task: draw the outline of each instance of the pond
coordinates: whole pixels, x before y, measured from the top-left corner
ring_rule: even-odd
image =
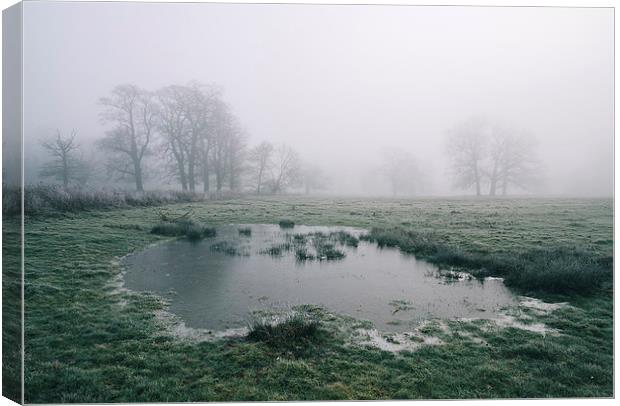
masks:
[[[258,310],[277,310],[300,304],[314,304],[323,306],[330,311],[370,321],[380,330],[398,332],[409,330],[421,321],[434,318],[500,318],[500,310],[518,302],[499,279],[480,280],[454,277],[447,278],[433,265],[392,248],[379,248],[374,243],[358,239],[364,231],[350,228],[295,226],[287,229],[276,225],[230,225],[217,228],[217,236],[194,242],[181,239],[155,245],[125,258],[125,287],[137,291],[149,291],[165,296],[170,302],[169,311],[180,317],[188,327],[221,330],[246,326],[250,312]]]

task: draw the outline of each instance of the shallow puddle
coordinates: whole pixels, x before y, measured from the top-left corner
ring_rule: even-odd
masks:
[[[221,330],[247,325],[250,312],[261,310],[278,310],[301,304],[322,305],[330,311],[370,321],[380,330],[397,332],[408,331],[422,321],[437,318],[475,318],[502,319],[500,310],[519,302],[498,279],[477,280],[464,278],[442,277],[435,266],[390,248],[379,249],[374,243],[356,240],[363,232],[357,229],[300,226],[281,228],[277,225],[231,225],[218,228],[216,237],[191,242],[184,239],[162,243],[126,257],[124,283],[127,288],[137,291],[151,291],[166,297],[170,303],[169,310],[181,318],[188,327]],[[327,250],[316,248],[318,239],[329,242]]]

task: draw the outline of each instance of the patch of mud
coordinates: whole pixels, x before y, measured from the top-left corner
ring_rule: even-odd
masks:
[[[562,308],[566,308],[571,306],[566,302],[550,303],[534,298],[521,295],[517,306],[508,308],[504,310],[500,317],[493,320],[488,320],[485,324],[485,331],[491,331],[495,328],[516,328],[545,335],[548,334],[553,335],[560,334],[559,330],[550,327],[538,320],[538,317],[549,315],[552,312]],[[466,321],[482,320],[477,318],[461,318],[460,321]]]
[[[422,323],[412,331],[399,333],[387,332],[382,332],[374,328],[366,329],[357,329],[352,332],[351,338],[353,345],[364,346],[368,346],[395,353],[403,351],[413,352],[426,345],[442,345],[445,343],[439,335],[451,334],[447,325],[441,321],[434,320]],[[432,331],[439,331],[437,335],[424,333],[432,325]]]
[[[426,345],[442,345],[451,337],[457,336],[462,339],[468,340],[478,345],[489,345],[484,339],[469,331],[457,328],[451,328],[445,320],[430,320],[421,323],[411,331],[396,333],[382,332],[374,328],[364,329],[356,329],[351,335],[353,343],[357,345],[370,346],[386,351],[397,353],[403,351],[415,351]],[[491,332],[498,329],[511,328],[516,328],[544,335],[555,335],[561,333],[556,329],[551,328],[538,320],[538,316],[545,316],[556,310],[569,307],[568,303],[564,302],[556,303],[548,303],[535,298],[520,296],[517,306],[506,308],[499,318],[492,319],[472,318],[459,318],[455,321],[465,323],[484,322],[478,326],[485,332]],[[393,306],[402,306],[405,304],[393,302]]]
[[[471,281],[475,279],[474,276],[469,273],[461,271],[441,269],[437,271],[437,276],[442,279],[443,283],[451,283],[467,281]]]
[[[543,302],[542,300],[530,297],[524,296],[519,296],[519,305],[532,310],[536,314],[542,316],[547,315],[552,312],[559,309],[569,307],[571,306],[566,302],[551,303]]]
[[[492,331],[498,328],[516,328],[542,334],[557,334],[558,331],[547,326],[543,323],[527,321],[521,318],[506,314],[501,318],[495,319],[491,321],[490,320],[483,326],[483,330],[486,332]],[[482,320],[480,319],[468,318],[459,319],[459,321],[472,322],[470,321]]]
[[[160,310],[155,312],[156,318],[165,332],[175,338],[187,340],[195,342],[214,341],[224,339],[240,338],[246,336],[248,332],[248,329],[244,327],[238,328],[233,328],[221,331],[214,331],[205,329],[201,329],[189,327],[179,318],[166,310]]]

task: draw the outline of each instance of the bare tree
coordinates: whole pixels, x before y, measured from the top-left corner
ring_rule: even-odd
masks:
[[[215,86],[202,84],[197,82],[193,82],[186,86],[187,90],[184,100],[184,107],[190,127],[190,134],[188,146],[188,178],[190,191],[195,191],[195,186],[198,175],[197,171],[199,170],[203,184],[203,191],[208,193],[210,185],[209,180],[210,175],[209,171],[211,167],[209,160],[211,155],[211,149],[213,141],[213,133],[210,129],[212,120],[215,102],[219,97],[221,93],[220,89]]]
[[[492,137],[491,154],[490,190],[488,195],[495,196],[497,187],[501,185],[501,191],[502,195],[506,195],[510,186],[515,186],[520,189],[526,190],[540,181],[541,165],[536,155],[535,146],[535,141],[531,136],[526,133],[513,131],[496,126]]]
[[[472,118],[454,129],[449,136],[447,148],[452,161],[452,170],[456,186],[465,189],[475,187],[478,197],[481,193],[481,184],[489,182],[489,196],[495,196],[500,188],[503,195],[507,194],[508,188],[512,185],[524,190],[538,182],[541,167],[536,155],[534,139],[523,131],[519,131],[504,124],[480,119]]]
[[[384,155],[385,163],[383,168],[383,172],[388,180],[393,196],[401,194],[414,195],[418,192],[418,184],[421,183],[421,175],[414,157],[409,153],[393,149],[385,151]]]
[[[150,152],[149,147],[151,143],[156,122],[156,108],[151,94],[133,85],[120,85],[113,89],[110,97],[101,98],[99,102],[105,107],[101,115],[102,121],[114,125],[113,129],[107,132],[103,139],[99,139],[99,146],[110,154],[110,159],[107,166],[111,171],[119,173],[123,177],[128,177],[135,182],[137,191],[142,192],[144,189],[143,159]]]
[[[254,183],[256,186],[256,193],[261,195],[261,189],[265,182],[266,175],[271,171],[273,164],[273,160],[274,146],[268,142],[263,142],[251,149],[248,154],[248,159]]]
[[[171,85],[164,88],[157,92],[157,98],[159,103],[157,124],[158,130],[162,136],[163,142],[161,146],[161,150],[170,163],[170,168],[169,173],[176,178],[181,184],[182,190],[188,190],[188,162],[190,139],[190,130],[189,123],[185,109],[184,100],[187,89],[182,86]]]
[[[485,172],[489,179],[489,196],[495,196],[500,173],[500,168],[502,165],[505,155],[506,149],[506,145],[509,135],[504,127],[496,124],[492,126],[489,141],[489,157],[490,161],[489,168]]]
[[[309,194],[314,191],[326,189],[329,181],[329,180],[322,170],[318,165],[312,163],[306,162],[301,165],[300,178],[305,194]]]
[[[290,187],[297,185],[300,179],[300,159],[298,154],[295,150],[288,146],[283,144],[275,150],[270,184],[271,188],[271,192],[275,194],[284,192]]]
[[[456,127],[449,133],[447,147],[446,149],[451,160],[451,170],[454,180],[454,185],[459,188],[464,189],[474,188],[477,196],[481,196],[481,188],[483,180],[483,167],[487,152],[486,149],[489,127],[486,121],[481,119],[473,118]]]
[[[243,174],[247,169],[245,160],[247,152],[246,149],[246,135],[239,127],[235,126],[231,135],[227,149],[228,176],[229,184],[229,188],[232,192],[238,190],[241,185],[241,181]]]
[[[210,141],[211,141],[210,156],[210,161],[215,175],[216,187],[217,192],[221,192],[229,168],[227,164],[227,157],[230,140],[233,134],[233,119],[226,104],[221,100],[215,100],[211,116]]]
[[[56,136],[41,141],[42,147],[54,158],[49,162],[43,165],[40,171],[40,175],[46,177],[53,177],[61,181],[66,189],[72,180],[83,184],[89,176],[89,167],[78,155],[79,146],[75,140],[77,132],[73,129],[69,136],[65,137],[61,135],[60,130],[57,130]]]

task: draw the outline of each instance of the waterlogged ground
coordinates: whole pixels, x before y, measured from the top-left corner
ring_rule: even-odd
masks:
[[[535,290],[517,293],[537,299],[518,298],[521,304],[500,320],[462,320],[424,323],[410,336],[401,333],[391,336],[368,330],[359,334],[359,342],[380,341],[381,346],[352,345],[337,331],[343,323],[331,314],[320,314],[324,331],[321,340],[307,344],[300,353],[239,337],[219,340],[182,339],[168,331],[169,323],[158,316],[171,313],[161,295],[118,289],[123,270],[117,260],[131,252],[138,253],[155,243],[167,244],[169,239],[149,233],[160,220],[160,208],[147,207],[55,214],[25,218],[25,402],[30,403],[81,403],[264,400],[478,398],[613,397],[613,291],[609,288],[590,294],[550,295]],[[431,231],[435,240],[472,253],[518,255],[525,249],[573,246],[595,257],[613,256],[613,200],[607,199],[379,199],[280,197],[175,204],[162,208],[174,216],[192,211],[195,220],[210,227],[234,223],[273,224],[286,217],[299,224],[352,226],[361,228],[399,226],[406,230]],[[19,220],[3,218],[3,264],[19,264]],[[2,370],[19,376],[19,364],[7,363]],[[417,345],[412,351],[391,351],[403,348],[406,340]],[[3,294],[10,298],[10,286],[3,284]],[[510,317],[523,325],[515,329]],[[351,329],[362,327],[350,322]]]
[[[517,304],[516,297],[497,279],[480,280],[443,273],[433,265],[401,253],[397,249],[379,248],[373,243],[356,240],[364,232],[360,229],[299,226],[284,229],[277,225],[231,225],[218,228],[216,237],[193,242],[184,239],[158,244],[126,258],[125,286],[131,290],[154,292],[169,299],[169,311],[180,317],[187,327],[220,330],[247,326],[249,313],[262,310],[283,310],[302,304],[320,305],[332,312],[369,321],[379,330],[399,332],[411,330],[425,320],[466,318],[487,319],[503,319],[507,308]],[[317,239],[334,246],[337,259],[316,252]],[[338,236],[348,237],[353,241],[339,241]],[[301,249],[304,253],[303,260],[296,256]]]

